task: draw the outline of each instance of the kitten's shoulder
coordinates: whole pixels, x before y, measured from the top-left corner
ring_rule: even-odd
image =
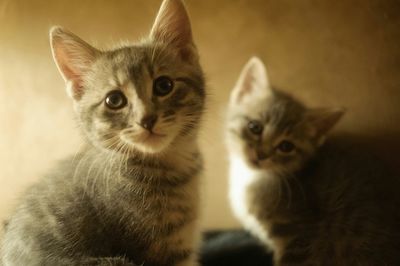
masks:
[[[382,139],[362,136],[354,134],[342,133],[337,133],[326,141],[305,169],[305,173],[312,172],[317,173],[318,178],[322,177],[327,178],[338,179],[342,178],[347,182],[351,182],[351,180],[358,180],[357,182],[362,180],[366,182],[370,181],[377,182],[377,180],[392,182],[400,183],[400,179],[398,177],[400,173],[393,162],[392,157],[389,152],[380,149],[379,143],[383,143]]]
[[[349,163],[353,163],[358,164],[360,163],[364,164],[369,161],[369,165],[372,165],[384,167],[388,167],[390,163],[388,156],[391,152],[381,150],[380,148],[385,141],[382,137],[368,137],[360,135],[347,133],[337,133],[330,137],[320,149],[317,155],[326,160],[336,160],[341,161],[345,160]]]
[[[21,196],[21,200],[27,204],[31,205],[30,201],[42,201],[49,200],[54,197],[59,198],[63,195],[65,195],[73,191],[77,192],[83,188],[83,182],[79,168],[85,168],[89,162],[88,158],[84,158],[83,152],[75,155],[67,157],[54,163],[54,165],[47,170],[40,178],[26,189]]]

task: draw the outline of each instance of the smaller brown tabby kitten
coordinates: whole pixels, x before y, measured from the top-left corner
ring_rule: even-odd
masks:
[[[199,180],[202,168],[202,158],[197,145],[197,132],[204,108],[205,94],[203,73],[199,63],[198,53],[193,41],[189,17],[181,0],[164,0],[148,38],[130,45],[123,45],[111,50],[101,51],[93,47],[75,35],[59,27],[54,27],[50,33],[53,55],[56,63],[67,84],[67,90],[73,103],[77,121],[86,141],[84,146],[75,157],[67,158],[43,179],[28,190],[8,224],[2,245],[1,260],[4,266],[72,266],[109,265],[182,266],[197,266],[197,244],[200,238],[197,224],[199,197]]]
[[[227,124],[228,146],[230,153],[230,200],[234,213],[247,229],[264,242],[274,253],[275,265],[317,265],[321,266],[338,265],[342,266],[369,265],[400,265],[400,207],[399,178],[378,162],[379,160],[341,137],[325,138],[344,113],[342,109],[331,109],[327,108],[311,109],[284,93],[273,89],[269,84],[264,64],[257,58],[252,58],[244,68],[231,95]]]

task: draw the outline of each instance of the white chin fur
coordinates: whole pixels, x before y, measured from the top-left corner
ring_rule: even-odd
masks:
[[[237,219],[241,222],[244,227],[254,235],[269,246],[273,246],[266,230],[255,216],[250,211],[250,206],[248,206],[247,194],[249,187],[261,177],[257,172],[259,170],[249,167],[245,159],[242,155],[231,153],[230,160],[230,168],[229,197],[232,210]]]
[[[153,144],[135,143],[134,146],[135,148],[140,151],[144,153],[154,154],[162,152],[168,145],[165,144],[165,142],[161,143]]]
[[[159,153],[165,150],[169,146],[172,141],[172,137],[169,135],[152,135],[148,133],[149,134],[143,134],[139,136],[133,138],[131,137],[122,137],[123,140],[127,142],[131,145],[137,150],[144,153],[153,154]]]

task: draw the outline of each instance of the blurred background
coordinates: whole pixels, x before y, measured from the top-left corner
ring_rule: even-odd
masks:
[[[208,80],[209,106],[201,137],[201,144],[206,160],[206,171],[203,185],[203,228],[230,228],[238,226],[230,211],[227,198],[227,162],[223,136],[224,111],[229,95],[242,67],[251,56],[257,55],[263,59],[267,66],[271,82],[275,86],[289,92],[311,106],[344,106],[349,111],[339,125],[340,129],[357,135],[395,166],[400,164],[400,1],[396,0],[301,0],[187,0],[186,4],[191,17],[194,36]],[[79,133],[73,121],[71,103],[65,92],[64,83],[52,60],[48,39],[48,29],[55,24],[64,26],[99,48],[106,48],[121,40],[134,41],[148,33],[162,0],[121,0],[117,1],[99,0],[95,1],[83,0],[0,0],[0,220],[5,219],[15,205],[15,201],[27,186],[36,180],[58,160],[77,151],[80,142]]]

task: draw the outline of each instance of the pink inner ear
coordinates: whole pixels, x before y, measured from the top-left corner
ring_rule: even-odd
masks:
[[[181,57],[182,61],[192,61],[193,57],[193,51],[190,47],[186,47],[181,49],[180,49],[179,53]]]
[[[250,75],[245,76],[243,82],[242,82],[240,90],[237,96],[236,102],[240,102],[243,97],[247,94],[249,94],[252,92],[253,88],[254,78],[253,76],[249,74]]]
[[[344,110],[335,110],[319,109],[321,110],[316,110],[312,112],[308,118],[313,128],[313,133],[316,137],[320,137],[326,135],[337,123],[343,115],[344,114]]]
[[[164,0],[156,19],[150,34],[153,39],[164,42],[168,44],[173,45],[178,48],[184,48],[193,43],[192,38],[191,27],[189,18],[185,8],[183,4],[180,0]],[[189,50],[182,53],[182,58],[188,55]]]
[[[67,79],[68,80],[73,82],[79,84],[81,80],[80,75],[73,71],[73,69],[66,65],[62,65],[61,68],[63,69],[61,69],[63,73]]]
[[[268,81],[267,75],[264,64],[256,57],[252,57],[249,61],[245,66],[242,71],[236,86],[237,86],[236,93],[236,98],[235,100],[238,104],[246,94],[250,94],[257,91],[259,95],[267,95],[271,90],[269,86]]]
[[[68,56],[67,52],[59,48],[55,48],[55,56],[58,62],[60,70],[67,81],[71,82],[72,88],[72,92],[74,99],[80,99],[82,95],[83,91],[82,90],[82,74],[80,70],[75,65],[75,67],[71,64],[69,60],[73,60]]]

